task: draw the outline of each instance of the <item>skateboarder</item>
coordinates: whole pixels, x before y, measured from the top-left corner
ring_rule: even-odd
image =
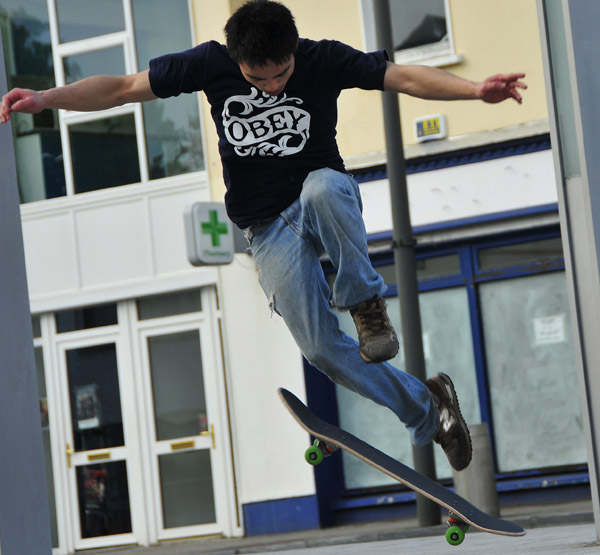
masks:
[[[479,99],[493,104],[511,98],[521,103],[522,74],[495,75],[477,84],[432,67],[393,65],[385,52],[363,53],[337,41],[300,39],[291,13],[282,3],[266,0],[251,0],[238,9],[226,23],[226,46],[211,40],[192,49],[151,59],[148,70],[123,77],[95,76],[66,86],[42,91],[14,89],[3,97],[0,113],[1,122],[9,121],[11,112],[37,113],[46,107],[88,111],[200,91],[206,94],[217,130],[226,188],[225,202],[230,219],[246,232],[258,269],[258,277],[272,311],[282,316],[306,359],[336,382],[392,410],[407,427],[415,444],[422,445],[434,440],[441,443],[454,469],[466,468],[471,458],[470,440],[450,378],[441,374],[424,384],[386,362],[398,353],[398,340],[386,312],[383,281],[370,264],[358,184],[346,170],[336,144],[337,98],[343,89],[354,88],[393,91],[431,100]],[[329,302],[351,314],[358,330],[359,344],[341,332]],[[338,272],[331,293],[321,268],[319,255],[326,252]]]

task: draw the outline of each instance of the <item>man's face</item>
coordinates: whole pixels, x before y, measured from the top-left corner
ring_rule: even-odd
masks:
[[[294,70],[295,64],[295,59],[293,55],[285,62],[279,65],[269,60],[265,66],[252,66],[242,63],[238,64],[244,78],[263,92],[272,96],[276,96],[282,93],[286,85]]]

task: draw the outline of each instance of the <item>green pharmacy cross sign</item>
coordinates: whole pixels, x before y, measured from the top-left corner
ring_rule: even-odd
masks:
[[[226,223],[219,221],[219,215],[217,210],[209,210],[209,222],[202,222],[201,227],[203,234],[207,234],[211,236],[212,244],[213,247],[219,247],[221,243],[220,235],[229,233],[229,229]]]
[[[232,226],[228,218],[223,204],[210,202],[200,202],[194,204],[185,211],[185,223],[188,257],[189,261],[196,266],[229,264],[233,261],[234,249],[234,240]]]

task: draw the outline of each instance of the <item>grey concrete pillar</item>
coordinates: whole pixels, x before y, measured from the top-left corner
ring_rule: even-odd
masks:
[[[465,470],[453,472],[455,486],[457,493],[483,511],[493,516],[499,516],[499,507],[493,457],[488,427],[486,423],[470,426],[473,449],[473,458],[471,464]]]
[[[25,266],[14,153],[10,125],[1,125],[0,130],[0,247],[0,501],[0,551],[2,555],[45,555],[51,553],[50,524],[44,466],[39,404],[36,379],[30,311]],[[0,40],[0,95],[7,89],[3,52]]]
[[[600,403],[597,398],[600,387],[600,263],[600,157],[597,152],[600,139],[598,99],[600,92],[600,73],[594,69],[597,65],[600,42],[596,24],[600,15],[600,3],[596,0],[537,0],[549,111],[565,263],[571,310],[575,353],[578,369],[584,429],[587,443],[590,484],[597,537],[600,539]]]

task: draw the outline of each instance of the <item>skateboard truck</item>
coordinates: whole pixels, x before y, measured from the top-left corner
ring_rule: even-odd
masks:
[[[321,463],[325,457],[331,456],[333,453],[339,449],[337,446],[332,446],[321,440],[315,438],[313,445],[305,450],[305,460],[311,465],[315,466]]]

